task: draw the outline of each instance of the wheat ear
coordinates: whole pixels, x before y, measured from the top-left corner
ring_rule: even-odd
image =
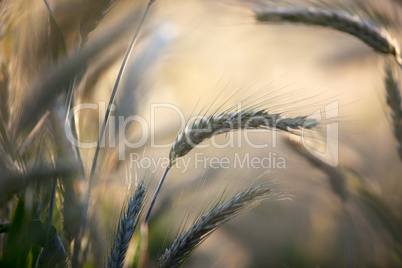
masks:
[[[195,122],[190,126],[185,128],[178,136],[171,149],[169,157],[172,166],[177,158],[184,156],[200,143],[216,135],[242,129],[260,129],[271,128],[289,132],[293,129],[299,129],[303,128],[310,129],[317,125],[316,121],[312,119],[308,119],[307,116],[302,116],[291,118],[282,117],[280,113],[271,113],[265,110],[253,110],[249,110],[230,112],[225,112],[218,115],[214,114],[207,117],[203,117]]]
[[[158,262],[158,267],[180,267],[191,254],[209,235],[223,224],[251,206],[257,205],[264,199],[270,197],[271,190],[266,188],[262,185],[258,186],[254,186],[236,195],[227,202],[214,208],[202,216],[191,226],[189,230],[182,234],[175,240],[170,248],[166,250],[164,254],[160,258]]]
[[[128,203],[127,208],[125,212],[120,219],[119,225],[112,249],[110,254],[108,257],[108,262],[107,267],[123,267],[123,265],[129,243],[133,235],[138,222],[139,217],[143,204],[145,196],[146,189],[143,183],[140,183],[136,190],[134,194],[130,199]]]
[[[402,61],[399,46],[395,38],[392,37],[386,30],[355,15],[342,11],[332,10],[323,8],[303,7],[294,7],[290,6],[282,7],[275,7],[269,6],[254,10],[258,21],[267,22],[280,22],[299,23],[309,25],[315,25],[333,28],[339,31],[351,34],[378,52],[393,55],[401,68],[402,68]]]
[[[291,118],[282,117],[280,113],[270,113],[265,110],[257,110],[247,109],[243,111],[229,111],[218,114],[213,114],[207,117],[202,117],[190,126],[185,128],[178,136],[171,149],[169,156],[170,164],[163,175],[152,198],[151,204],[146,217],[145,222],[148,222],[151,212],[158,194],[166,177],[168,172],[175,162],[177,158],[185,156],[187,154],[195,147],[203,141],[216,135],[242,129],[259,129],[270,128],[277,129],[289,132],[293,129],[299,129],[303,128],[308,129],[312,128],[318,124],[314,119],[308,119],[307,116],[302,116]]]
[[[393,125],[394,133],[398,143],[397,147],[399,155],[402,161],[402,114],[401,97],[399,89],[398,82],[395,78],[392,69],[390,65],[385,66],[385,77],[384,81],[387,94],[386,96],[388,105],[391,110],[391,116]]]

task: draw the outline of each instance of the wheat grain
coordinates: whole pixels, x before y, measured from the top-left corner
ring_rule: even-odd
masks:
[[[398,84],[398,80],[395,79],[391,66],[388,64],[385,68],[385,77],[384,81],[387,95],[386,96],[388,105],[391,110],[391,115],[394,133],[398,143],[397,147],[399,155],[402,161],[402,114],[401,97]]]
[[[281,7],[275,7],[269,6],[254,10],[258,21],[267,22],[280,22],[299,23],[309,25],[315,25],[333,28],[339,31],[351,34],[378,52],[393,55],[400,66],[402,67],[402,62],[399,45],[396,40],[384,29],[355,15],[342,11],[332,10],[323,8],[303,7],[295,7],[291,6]]]
[[[133,235],[138,222],[139,215],[142,208],[146,190],[142,182],[137,188],[134,194],[130,199],[127,208],[126,212],[122,216],[120,220],[119,225],[113,246],[110,254],[108,258],[108,262],[107,267],[122,267],[125,257],[129,243]]]
[[[158,267],[180,267],[202,241],[204,241],[209,235],[223,224],[231,219],[246,209],[253,205],[257,205],[262,200],[270,197],[271,190],[264,187],[261,184],[260,186],[252,187],[236,195],[227,202],[219,206],[217,206],[202,216],[192,225],[188,231],[182,234],[175,240],[170,248],[166,250],[164,254],[160,258],[158,262]]]
[[[243,110],[245,111],[225,112],[218,115],[214,114],[207,117],[203,117],[195,122],[190,126],[185,128],[178,136],[171,149],[169,157],[172,166],[177,158],[184,156],[192,150],[192,149],[203,141],[216,135],[242,129],[258,129],[271,128],[289,132],[292,129],[298,129],[303,128],[310,129],[317,125],[317,122],[312,119],[308,119],[307,116],[301,116],[293,118],[284,118],[278,113],[270,113],[265,110]]]

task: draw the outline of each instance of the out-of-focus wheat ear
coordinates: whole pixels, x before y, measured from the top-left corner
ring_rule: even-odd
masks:
[[[7,64],[3,63],[2,63],[0,67],[0,118],[4,123],[8,122],[9,114],[9,77],[8,68]]]
[[[9,81],[10,83],[8,68],[7,64],[3,63],[0,68],[0,129],[0,165],[4,167],[9,167],[13,165],[11,159],[14,153],[15,148],[13,148],[13,142],[10,141],[9,138],[8,124],[10,112],[9,102]],[[0,3],[0,9],[2,6]]]
[[[192,149],[205,140],[210,138],[216,135],[233,131],[245,129],[266,129],[270,128],[290,132],[295,129],[310,129],[316,126],[317,122],[315,120],[307,118],[307,116],[301,116],[293,118],[287,118],[278,113],[271,113],[265,110],[257,110],[247,109],[233,112],[226,112],[219,114],[213,114],[207,117],[203,117],[196,121],[190,126],[186,127],[178,136],[171,149],[169,157],[170,159],[170,165],[173,165],[176,159],[184,156],[189,153]]]
[[[57,167],[51,166],[43,166],[32,168],[27,168],[25,172],[26,174],[17,173],[11,170],[2,171],[0,183],[0,206],[5,205],[13,195],[24,190],[28,186],[38,181],[49,181],[53,178],[59,176],[68,176],[73,174],[77,172],[77,169],[74,163],[67,163],[66,161],[62,163],[56,163]]]
[[[135,18],[134,12],[125,16],[115,25],[106,30],[99,35],[90,47],[85,47],[76,54],[62,60],[53,69],[44,71],[28,89],[21,103],[21,110],[10,129],[14,131],[14,136],[18,137],[29,126],[36,121],[38,115],[44,108],[48,108],[57,96],[65,90],[65,85],[82,70],[88,61],[92,59],[111,45],[127,31]]]
[[[48,109],[41,118],[36,125],[24,140],[18,150],[18,152],[21,156],[24,153],[28,146],[29,147],[33,141],[39,134],[42,129],[43,125],[45,124],[46,120],[50,114],[50,112]]]
[[[166,249],[165,253],[160,258],[158,262],[158,267],[180,267],[191,254],[209,235],[223,224],[231,219],[246,209],[259,204],[263,200],[271,197],[271,190],[262,185],[258,186],[254,186],[236,195],[225,203],[215,207],[205,214],[200,217],[190,228],[189,230],[182,234],[175,240],[170,248]]]
[[[134,194],[130,199],[127,206],[126,210],[120,219],[119,224],[116,235],[110,255],[108,256],[108,260],[107,267],[123,267],[124,261],[129,243],[133,235],[136,228],[138,222],[141,209],[142,209],[146,191],[146,189],[143,183],[140,183],[137,188]]]
[[[402,114],[401,97],[398,82],[394,75],[391,65],[387,64],[385,67],[385,77],[384,81],[387,95],[386,94],[387,103],[390,108],[394,134],[396,138],[398,143],[397,147],[399,155],[402,161]]]
[[[7,22],[7,15],[9,11],[8,5],[7,1],[1,1],[0,4],[0,40],[3,38],[4,32]]]
[[[94,30],[111,9],[119,0],[88,0],[85,8],[83,14],[80,25],[80,32],[82,40],[81,45],[85,44],[88,37],[88,34]]]
[[[345,176],[341,170],[328,164],[309,153],[303,145],[303,144],[295,140],[289,138],[285,140],[290,148],[297,153],[305,158],[310,164],[319,169],[323,171],[327,176],[330,184],[334,193],[339,196],[342,200],[346,200],[348,196],[348,191],[346,185],[346,180]]]
[[[402,6],[402,0],[394,0],[392,1]]]
[[[108,13],[119,0],[88,0],[80,25],[80,33],[84,44],[89,34],[96,28],[99,24]]]
[[[308,25],[314,25],[327,27],[350,34],[356,37],[379,53],[393,55],[398,64],[402,69],[402,62],[399,45],[394,37],[393,37],[383,28],[348,12],[322,8],[293,6],[282,6],[280,7],[267,6],[253,10],[255,12],[257,20],[262,22],[291,23],[296,23]]]
[[[118,45],[116,50],[114,47],[110,49],[111,51],[103,54],[99,59],[94,59],[93,64],[89,65],[81,80],[80,79],[77,83],[76,89],[79,94],[79,101],[83,103],[90,101],[93,97],[93,95],[96,91],[96,84],[99,80],[112,66],[114,64],[120,59],[124,56],[124,49],[122,45]]]
[[[63,33],[60,28],[57,22],[52,9],[50,5],[47,0],[44,0],[46,6],[48,10],[49,16],[49,23],[51,43],[53,59],[55,62],[61,58],[66,57],[67,51],[65,39]],[[65,119],[67,122],[72,99],[76,76],[74,76],[66,85],[68,84],[67,94],[65,108]],[[81,167],[82,174],[84,177],[84,170],[82,158],[78,147],[73,146],[78,163]],[[78,139],[77,130],[76,132],[74,116],[71,117],[70,127],[71,133],[75,139]]]

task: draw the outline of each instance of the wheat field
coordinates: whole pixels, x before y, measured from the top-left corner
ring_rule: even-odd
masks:
[[[0,0],[0,267],[402,267],[402,119],[401,90],[402,59],[401,54],[402,0],[236,0],[216,1],[140,0],[72,0]]]

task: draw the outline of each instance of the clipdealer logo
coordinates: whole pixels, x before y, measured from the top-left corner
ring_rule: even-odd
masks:
[[[151,148],[162,149],[171,148],[174,141],[166,143],[157,144],[155,139],[156,127],[156,109],[168,109],[177,114],[182,130],[187,125],[199,120],[199,116],[193,116],[186,121],[184,114],[177,106],[166,103],[159,103],[150,105],[150,120],[146,120],[145,118],[138,115],[133,115],[128,117],[111,115],[106,130],[108,134],[108,147],[118,147],[119,160],[125,160],[127,148],[142,148],[150,139],[150,144]],[[315,157],[332,166],[338,166],[338,122],[334,122],[326,124],[326,138],[324,152],[307,145],[308,136],[305,128],[301,129],[302,142],[307,151]],[[277,146],[276,129],[263,129],[272,133],[272,142],[266,141],[262,144],[256,144],[250,140],[248,134],[258,130],[236,131],[227,132],[227,141],[223,144],[217,142],[215,135],[211,137],[209,142],[197,145],[197,148],[209,148],[211,147],[219,149],[226,148],[242,148],[242,141],[252,148],[260,149]],[[70,123],[73,116],[85,109],[98,110],[99,126],[99,133],[100,133],[105,112],[106,112],[106,102],[100,102],[99,104],[85,103],[77,105],[71,109],[65,122],[65,133],[68,140],[75,146],[83,149],[96,148],[98,145],[98,141],[86,142],[79,141],[73,134]],[[254,166],[276,168],[282,168],[286,165],[284,160],[273,155],[269,152],[269,159],[265,156],[259,160],[247,156],[242,160],[239,155],[235,155],[231,164],[232,168],[237,162],[237,167],[254,168]],[[339,115],[339,101],[334,101],[324,107],[323,115],[319,109],[308,117],[318,122],[331,119],[336,119]],[[137,123],[141,131],[139,140],[133,142],[126,138],[128,124]],[[228,159],[222,157],[222,161],[214,159],[203,159],[202,161],[214,166],[217,165],[223,167],[227,166]],[[130,160],[133,164],[139,165],[140,158],[138,154],[131,153]],[[142,161],[142,167],[155,165],[156,160],[146,159]],[[158,159],[162,167],[164,162],[168,162],[168,159]],[[99,147],[106,147],[106,142],[104,138]],[[116,107],[112,105],[109,110],[114,111]],[[241,110],[241,102],[236,109]],[[271,163],[276,159],[278,161],[274,164]],[[193,159],[196,164],[198,159]]]
[[[303,128],[302,132],[302,139],[303,145],[310,154],[327,164],[336,167],[339,161],[339,123],[337,122],[327,123],[326,130],[325,150],[322,152],[307,145],[306,141],[307,139]],[[317,122],[338,118],[339,114],[339,101],[335,101],[324,106],[324,114],[322,117],[320,109],[312,114],[309,118],[315,119]]]

